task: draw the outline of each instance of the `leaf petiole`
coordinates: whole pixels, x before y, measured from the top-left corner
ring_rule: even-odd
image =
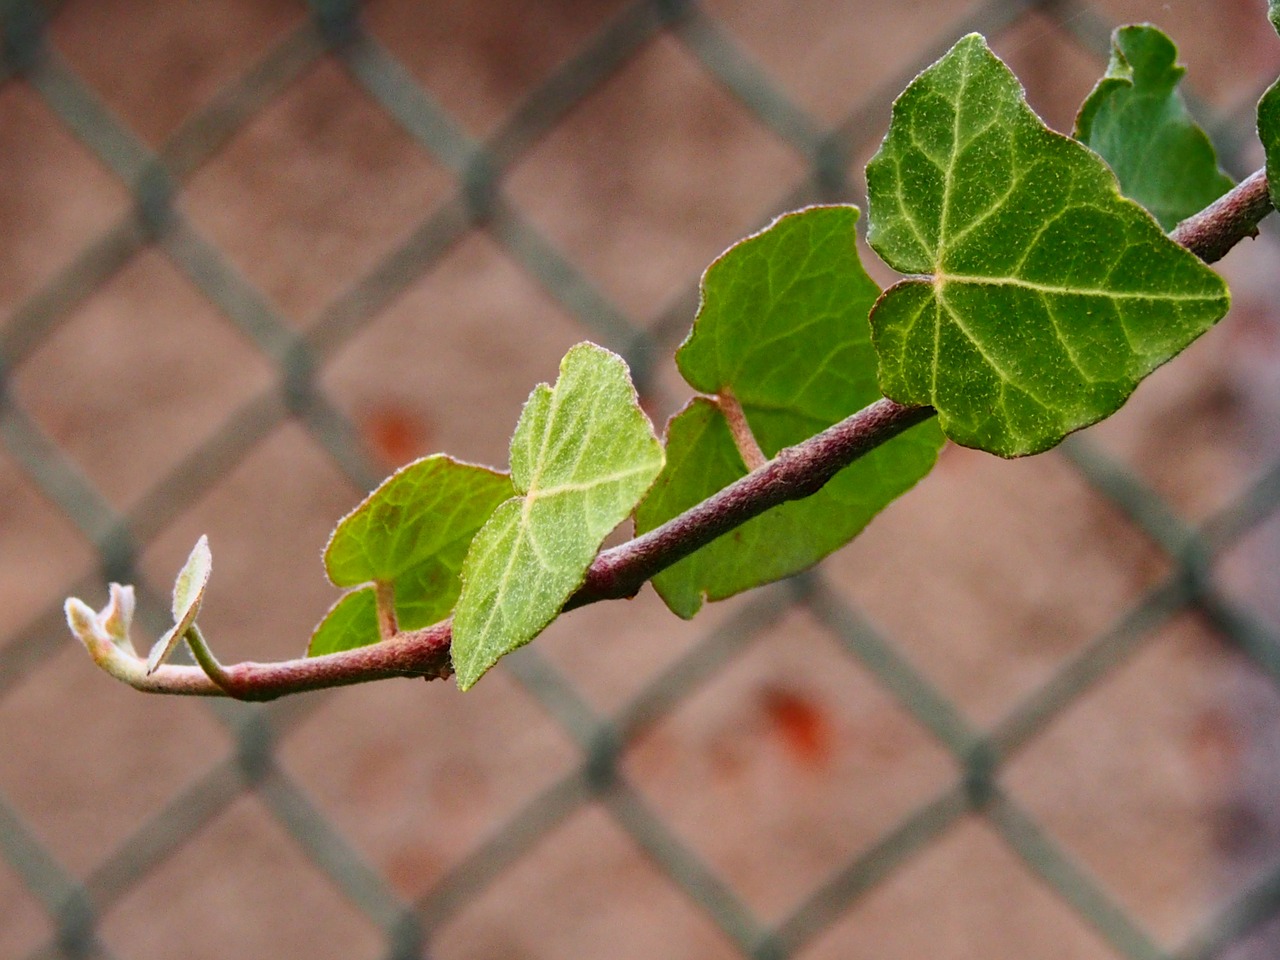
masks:
[[[214,684],[232,696],[236,696],[232,689],[232,682],[227,672],[213,654],[203,637],[202,633],[196,624],[192,623],[184,635],[196,661],[204,672]]]

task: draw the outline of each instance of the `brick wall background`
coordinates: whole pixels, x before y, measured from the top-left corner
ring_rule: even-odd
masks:
[[[436,449],[501,466],[522,401],[572,343],[589,337],[625,355],[657,423],[686,398],[670,358],[692,319],[699,271],[726,246],[783,210],[819,200],[863,201],[862,168],[883,135],[893,95],[967,30],[982,30],[1027,86],[1031,103],[1060,130],[1102,71],[1113,24],[1152,19],[1180,42],[1192,104],[1237,177],[1262,164],[1251,130],[1253,103],[1280,66],[1261,0],[696,3],[673,0],[458,3],[8,1],[0,14],[0,952],[15,957],[712,957],[1165,958],[1273,956],[1280,905],[1279,606],[1280,403],[1273,225],[1224,261],[1236,306],[1219,327],[1151,379],[1119,415],[1044,457],[1008,463],[953,447],[925,482],[817,571],[675,620],[653,594],[573,612],[464,697],[450,685],[398,681],[298,697],[264,707],[143,697],[101,676],[66,632],[60,605],[68,593],[101,604],[107,578],[140,585],[143,629],[163,629],[171,578],[199,533],[210,534],[215,569],[201,624],[224,659],[292,657],[335,596],[317,559],[332,524],[393,466]]]

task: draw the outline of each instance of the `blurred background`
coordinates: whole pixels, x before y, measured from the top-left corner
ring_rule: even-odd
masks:
[[[102,675],[66,631],[61,602],[70,593],[101,607],[108,579],[139,585],[139,645],[165,628],[171,579],[199,534],[210,535],[215,569],[200,623],[224,660],[295,657],[335,595],[318,559],[331,526],[394,466],[434,450],[501,466],[522,401],[574,342],[590,338],[623,354],[658,425],[688,397],[670,358],[693,318],[699,272],[728,244],[785,210],[816,201],[863,201],[862,168],[884,134],[893,95],[965,32],[981,30],[1027,86],[1030,103],[1061,131],[1105,67],[1112,26],[1153,20],[1180,43],[1189,100],[1236,178],[1261,166],[1252,109],[1280,62],[1262,0],[940,0],[409,2],[194,0],[4,1],[0,12],[0,957],[298,957],[1253,958],[1280,951],[1280,510],[1280,327],[1274,223],[1223,261],[1235,298],[1229,318],[1148,381],[1120,414],[1046,455],[1013,463],[950,447],[933,474],[816,571],[676,620],[653,594],[573,612],[464,696],[451,684],[392,681],[254,706],[142,696]]]

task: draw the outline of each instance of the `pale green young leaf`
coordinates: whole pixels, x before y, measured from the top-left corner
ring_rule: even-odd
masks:
[[[584,343],[571,348],[562,361],[556,386],[538,385],[526,403],[511,443],[511,471],[518,497],[501,505],[473,540],[462,570],[462,591],[453,618],[451,655],[459,686],[466,690],[504,655],[530,641],[551,621],[582,582],[605,537],[631,513],[663,466],[663,451],[646,416],[640,408],[624,361],[595,344]]]
[[[391,584],[397,621],[401,629],[417,629],[447,618],[460,592],[459,572],[472,538],[501,502],[514,494],[508,475],[438,454],[410,463],[389,477],[337,525],[323,556],[329,579],[337,586],[350,587],[377,582]],[[361,598],[339,601],[317,628],[308,647],[308,654],[331,653],[378,641],[377,617],[353,616],[356,610],[372,612],[373,590],[347,595]]]
[[[1117,28],[1112,35],[1112,56],[1107,72],[1082,105],[1076,121],[1076,137],[1102,156],[1116,174],[1123,193],[1149,210],[1166,230],[1209,204],[1232,187],[1232,180],[1219,169],[1213,144],[1190,116],[1177,88],[1186,69],[1176,63],[1177,47],[1162,31],[1146,23]]]
[[[201,535],[175,580],[172,597],[172,611],[174,626],[164,633],[153,646],[147,661],[147,674],[151,674],[163,663],[196,620],[211,571],[211,554],[206,536]]]
[[[1190,253],[1168,239],[1145,210],[1119,194],[1116,178],[1096,154],[1077,142],[1048,130],[1026,104],[1020,84],[977,35],[970,35],[913,81],[895,103],[888,136],[867,168],[870,214],[869,242],[887,263],[910,276],[886,291],[871,314],[882,391],[898,403],[935,406],[944,432],[957,442],[1009,457],[1037,453],[1117,410],[1144,377],[1188,345],[1225,313],[1230,299],[1223,281]]]
[[[769,457],[843,419],[880,396],[867,316],[880,291],[861,266],[856,247],[856,207],[814,207],[781,217],[762,232],[733,246],[710,266],[703,277],[701,303],[690,335],[676,355],[684,379],[703,393],[735,397],[762,452]],[[815,495],[768,511],[655,576],[654,585],[674,613],[690,618],[706,599],[721,599],[805,569],[853,538],[879,510],[923,477],[934,464],[943,436],[931,421],[904,433],[846,468]],[[745,475],[747,470],[720,408],[701,397],[679,414],[667,428],[667,466],[636,514],[638,533],[652,529]]]

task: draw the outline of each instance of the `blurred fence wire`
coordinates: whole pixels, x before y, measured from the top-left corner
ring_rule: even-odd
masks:
[[[688,0],[641,0],[626,7],[568,58],[483,141],[471,135],[363,25],[356,0],[312,0],[309,16],[155,149],[119,120],[46,38],[53,5],[7,0],[2,9],[0,84],[24,81],[131,194],[132,208],[10,314],[0,329],[0,442],[14,462],[96,548],[99,568],[91,582],[67,583],[66,594],[98,595],[100,579],[143,584],[144,597],[162,608],[162,590],[147,587],[134,561],[149,543],[275,427],[290,419],[304,426],[353,482],[370,489],[381,474],[314,376],[329,357],[470,231],[482,228],[595,338],[626,356],[641,390],[687,324],[696,296],[695,277],[658,322],[641,325],[597,289],[505,194],[504,181],[514,164],[573,109],[659,36],[668,37],[808,163],[805,176],[760,219],[807,202],[852,199],[847,168],[879,133],[866,120],[946,47],[932,48],[830,126],[797,105],[710,12]],[[964,816],[980,816],[1037,878],[1082,917],[1120,956],[1141,960],[1209,958],[1280,911],[1280,863],[1185,942],[1169,950],[1120,906],[1001,785],[1002,765],[1179,612],[1192,607],[1280,684],[1280,638],[1259,616],[1222,596],[1211,579],[1215,558],[1269,515],[1280,501],[1280,460],[1236,501],[1194,527],[1139,480],[1082,438],[1064,444],[1060,455],[1169,554],[1173,571],[993,729],[979,729],[853,608],[810,575],[788,595],[840,638],[842,645],[954,756],[959,775],[775,922],[766,922],[670,828],[618,769],[624,747],[701,687],[775,613],[776,595],[742,607],[613,716],[602,716],[536,653],[510,660],[510,668],[581,748],[581,763],[537,795],[416,902],[407,902],[357,854],[273,757],[273,737],[306,707],[217,704],[212,709],[235,735],[236,746],[81,879],[62,866],[13,805],[0,794],[0,855],[52,919],[55,935],[34,957],[115,957],[97,933],[98,922],[136,883],[243,793],[253,790],[320,871],[385,933],[386,958],[429,955],[435,932],[567,817],[589,804],[605,811],[742,953],[761,960],[794,956],[834,923],[853,903]],[[300,331],[198,231],[176,203],[186,181],[309,68],[325,57],[337,62],[394,121],[456,178],[456,187],[398,246]],[[277,386],[238,409],[210,439],[152,485],[127,512],[117,511],[4,385],[78,305],[147,247],[159,251],[275,365]],[[976,6],[959,28],[996,36],[1030,13],[1054,18],[1103,64],[1110,24],[1084,4],[994,0]],[[14,636],[0,639],[0,700],[70,640],[57,606]],[[1210,120],[1228,166],[1237,174],[1252,118],[1243,109]]]

